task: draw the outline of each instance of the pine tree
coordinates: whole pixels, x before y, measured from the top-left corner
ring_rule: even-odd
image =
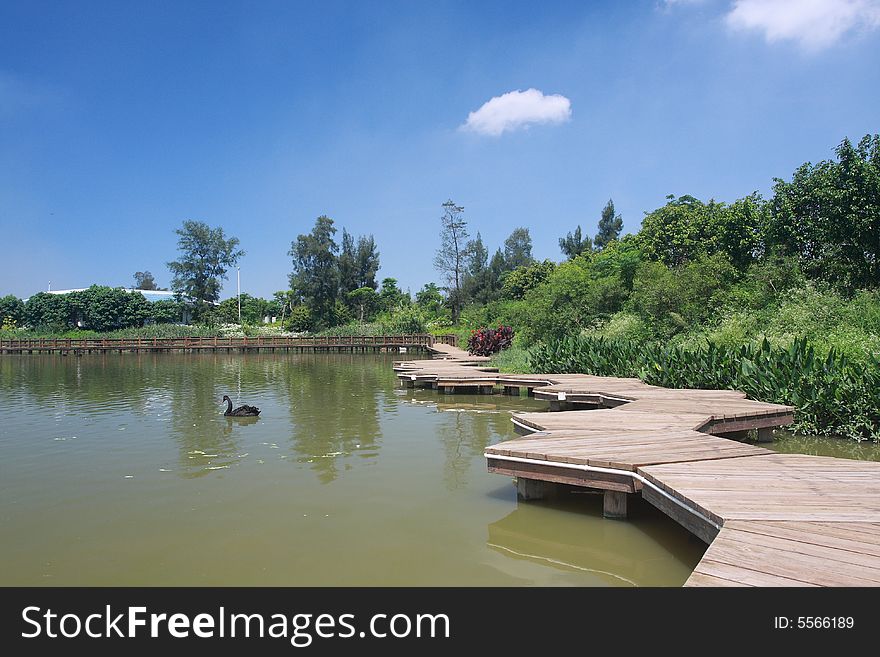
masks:
[[[623,223],[621,215],[615,215],[614,201],[610,199],[602,211],[598,226],[598,231],[594,240],[595,247],[600,250],[605,248],[611,242],[616,240],[619,236],[622,229]]]

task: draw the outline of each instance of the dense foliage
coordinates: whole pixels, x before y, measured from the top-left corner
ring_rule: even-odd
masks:
[[[320,328],[330,327],[350,321],[354,316],[365,317],[372,308],[370,294],[356,291],[365,288],[376,290],[375,276],[379,266],[379,254],[372,236],[361,236],[356,243],[353,237],[343,229],[342,253],[334,239],[336,232],[333,219],[323,215],[318,217],[311,232],[299,235],[292,243],[288,253],[292,258],[293,269],[289,277],[289,281],[293,299],[308,310],[310,326]],[[300,312],[300,318],[305,316]]]
[[[138,292],[103,286],[92,286],[85,290],[64,294],[38,293],[29,298],[23,306],[23,323],[36,330],[66,331],[79,328],[101,332],[106,332],[121,328],[140,327],[147,323],[179,322],[184,308],[180,304],[171,300],[150,303]]]
[[[806,163],[795,172],[790,183],[777,178],[771,205],[771,221],[768,232],[768,240],[783,252],[797,256],[805,275],[827,282],[836,288],[847,292],[880,286],[880,135],[867,135],[855,146],[846,138],[836,149],[837,161],[822,161],[815,165]]]
[[[7,295],[0,298],[0,324],[10,328],[15,328],[24,324],[25,318],[25,305],[22,300],[12,295]]]

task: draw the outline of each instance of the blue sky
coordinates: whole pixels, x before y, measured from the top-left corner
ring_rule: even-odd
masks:
[[[800,163],[830,158],[838,141],[880,131],[880,0],[651,0],[624,2],[251,2],[7,2],[0,6],[0,293],[25,297],[42,289],[131,284],[134,271],[149,269],[163,287],[171,280],[164,263],[176,257],[175,229],[186,219],[199,219],[239,237],[247,255],[241,262],[243,291],[265,296],[286,287],[291,239],[310,229],[316,216],[326,214],[354,234],[373,233],[381,250],[382,276],[393,276],[413,292],[438,276],[431,264],[439,233],[441,205],[448,197],[463,205],[471,227],[493,251],[517,225],[531,228],[535,257],[561,259],[556,240],[579,224],[593,234],[603,204],[612,197],[628,232],[637,230],[644,215],[673,193],[729,201],[756,190],[769,195],[773,176],[788,177]],[[224,288],[224,297],[235,294],[234,270]]]

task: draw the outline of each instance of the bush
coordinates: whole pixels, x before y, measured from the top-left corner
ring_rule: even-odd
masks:
[[[499,352],[510,347],[513,341],[514,333],[511,327],[499,325],[497,329],[483,328],[472,331],[468,341],[468,352],[473,355],[484,356],[489,356]]]
[[[30,328],[44,328],[52,330],[65,330],[75,326],[73,314],[67,295],[56,295],[45,292],[39,292],[29,298],[25,306],[25,321]]]
[[[518,300],[523,298],[526,293],[544,283],[556,268],[556,264],[549,260],[541,262],[535,262],[529,265],[522,266],[508,273],[504,280],[502,287],[502,296],[509,299]]]
[[[285,322],[285,329],[296,332],[303,332],[311,330],[313,326],[312,314],[308,307],[302,305],[293,307],[289,317]]]
[[[152,303],[149,309],[152,320],[157,324],[167,324],[181,322],[183,315],[183,303],[170,299],[164,299]]]
[[[390,334],[405,334],[424,333],[426,330],[426,319],[421,309],[417,306],[408,306],[395,311],[389,315],[381,316],[379,322],[383,328],[383,333]]]
[[[8,295],[0,298],[0,323],[6,324],[13,328],[22,325],[25,320],[25,304],[18,298],[13,295]]]

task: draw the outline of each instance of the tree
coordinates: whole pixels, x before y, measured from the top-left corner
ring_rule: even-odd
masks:
[[[291,248],[288,253],[292,258],[293,270],[289,277],[291,287],[304,302],[309,309],[311,322],[326,326],[333,324],[335,316],[335,306],[339,289],[339,274],[337,266],[337,255],[338,247],[333,237],[336,232],[333,220],[323,214],[316,219],[314,227],[309,234],[301,234],[291,244]]]
[[[151,303],[149,309],[150,313],[150,317],[155,324],[170,323],[174,323],[182,320],[184,308],[183,304],[171,299],[164,299]]]
[[[10,323],[17,327],[23,325],[25,318],[25,305],[23,301],[13,295],[8,295],[0,298],[0,325]]]
[[[614,201],[610,199],[602,211],[598,226],[598,231],[593,242],[596,248],[600,250],[605,248],[609,243],[616,240],[619,236],[623,226],[623,221],[621,215],[615,215]]]
[[[439,312],[443,304],[443,297],[439,288],[435,283],[431,282],[425,284],[421,290],[416,293],[416,303],[421,307],[430,312],[435,314]]]
[[[174,291],[197,301],[196,314],[201,313],[204,302],[216,302],[219,298],[221,281],[226,279],[228,269],[235,266],[245,252],[238,248],[239,240],[234,237],[226,239],[222,227],[212,228],[203,222],[187,220],[180,229],[175,231],[178,236],[178,248],[180,255],[178,260],[167,263],[173,275],[171,286]]]
[[[829,282],[844,292],[880,286],[880,135],[866,135],[856,147],[846,138],[836,149],[837,161],[822,161],[815,165],[805,163],[794,174],[790,183],[776,178],[772,200],[768,236],[771,245],[785,254],[796,256],[807,276]]]
[[[231,297],[221,302],[216,310],[217,318],[224,322],[238,324],[238,310],[240,301],[242,323],[257,324],[262,322],[264,317],[279,314],[282,306],[276,301],[271,301],[243,293],[238,297]]]
[[[309,308],[303,305],[298,305],[291,308],[290,316],[287,325],[287,329],[297,332],[303,332],[311,330],[313,327],[312,317]]]
[[[384,310],[391,311],[410,305],[411,301],[409,296],[400,289],[397,285],[397,279],[389,277],[382,280],[382,286],[379,294],[380,302]]]
[[[380,297],[372,287],[362,287],[347,293],[347,299],[349,303],[356,311],[360,322],[364,322],[366,318],[370,317],[380,303]]]
[[[510,236],[504,241],[504,258],[507,271],[512,271],[519,267],[530,265],[534,260],[532,256],[532,242],[528,228],[520,227],[513,230]]]
[[[380,255],[373,236],[359,236],[355,256],[355,268],[356,276],[355,281],[358,287],[368,287],[374,290],[377,288],[376,275],[380,266]]]
[[[46,292],[40,292],[28,298],[25,307],[25,318],[27,325],[31,328],[43,327],[51,329],[65,329],[75,326],[75,310],[71,306],[68,295],[53,294]]]
[[[452,200],[447,200],[442,206],[444,211],[441,220],[441,244],[435,256],[434,261],[435,268],[445,276],[448,282],[449,300],[451,304],[453,323],[457,323],[462,303],[461,286],[467,254],[467,224],[463,216],[464,208],[455,204]]]
[[[765,218],[764,203],[757,193],[736,202],[731,206],[711,200],[706,204],[691,196],[669,196],[666,205],[646,215],[636,239],[647,257],[658,260],[670,267],[679,267],[699,258],[719,253],[725,254],[738,269],[744,269],[764,250]]]
[[[559,243],[560,249],[565,256],[570,260],[583,253],[592,251],[593,245],[590,236],[582,236],[581,226],[577,226],[574,232],[568,232],[565,238],[559,238]]]
[[[130,292],[122,288],[112,288],[104,286],[93,285],[87,289],[66,295],[76,321],[81,322],[84,328],[102,332],[122,328],[143,326],[144,321],[152,317],[150,303],[138,292]]]
[[[362,319],[373,312],[377,301],[359,290],[368,289],[375,294],[376,284],[375,276],[379,268],[379,256],[373,236],[360,236],[356,244],[352,235],[343,229],[341,252],[337,259],[337,265],[340,288],[340,298]],[[336,321],[341,320],[342,314],[336,312]]]
[[[491,299],[495,297],[502,287],[507,270],[505,258],[503,251],[499,247],[489,262],[488,273],[488,280],[487,289]]]
[[[360,288],[357,267],[357,256],[354,238],[344,227],[342,233],[341,249],[337,261],[340,290],[343,295]]]
[[[479,231],[475,239],[468,242],[466,249],[466,268],[462,283],[462,299],[463,303],[471,302],[486,303],[490,300],[491,295],[488,262],[488,252],[483,243]]]
[[[134,274],[135,284],[135,289],[144,290],[157,290],[158,288],[151,272],[147,271],[141,272],[139,271]]]
[[[556,268],[556,264],[549,260],[545,260],[541,262],[535,262],[530,265],[518,268],[507,275],[502,286],[502,293],[503,297],[516,300],[521,299],[531,290],[546,281]]]

